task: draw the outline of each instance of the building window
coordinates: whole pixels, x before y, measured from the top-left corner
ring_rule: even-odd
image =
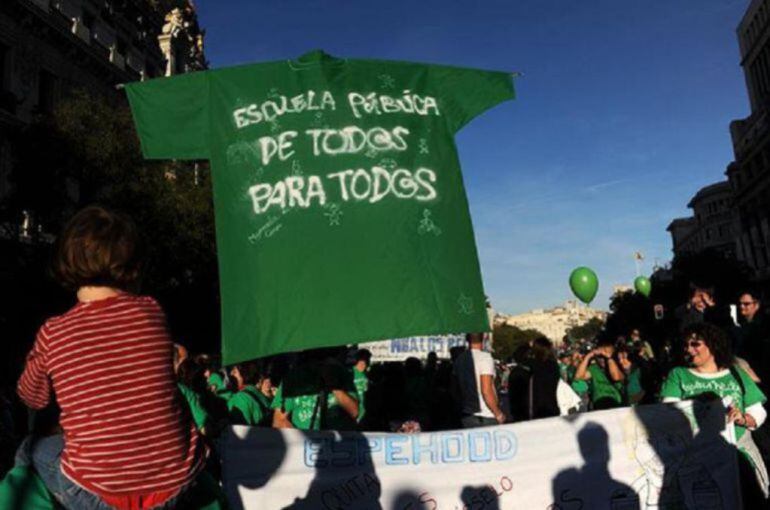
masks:
[[[0,93],[3,93],[7,91],[9,87],[8,88],[7,65],[8,67],[10,49],[9,47],[0,43]]]
[[[90,11],[84,10],[81,17],[82,25],[87,28],[90,33],[90,39],[92,43],[94,39],[94,33],[95,17]]]
[[[57,79],[53,74],[45,70],[41,70],[38,79],[38,89],[39,93],[38,98],[38,108],[41,113],[52,114],[56,105],[57,93]]]

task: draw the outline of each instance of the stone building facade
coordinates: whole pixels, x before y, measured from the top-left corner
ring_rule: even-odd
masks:
[[[595,318],[605,321],[608,313],[581,305],[575,301],[571,300],[560,306],[548,309],[536,309],[522,314],[511,316],[497,314],[493,322],[498,325],[506,324],[521,329],[534,329],[541,332],[557,346],[561,344],[566,331],[572,327],[582,325]]]
[[[128,0],[0,0],[0,227],[0,238],[8,238],[17,227],[34,226],[34,212],[9,210],[4,200],[12,191],[12,183],[9,178],[14,160],[13,137],[29,124],[51,114],[59,101],[77,89],[119,101],[124,97],[116,86],[122,83],[206,68],[203,46],[203,34],[198,25],[194,7],[190,1]]]
[[[690,201],[687,206],[693,210],[693,217],[681,218],[674,219],[667,229],[671,234],[675,256],[689,253],[695,253],[708,249],[713,249],[722,253],[727,257],[735,257],[734,220],[732,205],[732,196],[730,184],[725,181],[702,187]]]
[[[730,127],[734,158],[724,171],[728,180],[702,188],[688,204],[694,211],[694,217],[674,219],[667,230],[672,234],[674,255],[698,252],[708,248],[713,248],[746,263],[752,271],[754,280],[770,285],[770,0],[751,0],[737,28],[740,56],[752,113],[748,117],[731,122]]]
[[[770,0],[752,0],[737,29],[741,60],[750,102],[751,113],[747,118],[733,121],[730,126],[735,160],[728,165],[726,172],[732,192],[735,218],[735,239],[737,256],[751,267],[757,280],[766,282],[770,277],[770,173]]]

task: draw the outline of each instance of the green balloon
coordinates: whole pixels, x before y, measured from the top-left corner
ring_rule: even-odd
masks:
[[[575,296],[583,302],[588,304],[593,300],[597,293],[599,284],[597,275],[593,270],[587,267],[579,267],[572,271],[569,280],[570,287]]]
[[[651,290],[651,282],[648,278],[643,276],[638,276],[634,281],[634,286],[636,291],[646,297],[649,297]]]

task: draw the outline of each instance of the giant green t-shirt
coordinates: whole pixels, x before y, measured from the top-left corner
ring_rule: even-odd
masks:
[[[752,379],[741,368],[736,366],[735,370],[741,379],[743,390],[738,382],[729,370],[723,370],[714,374],[698,374],[686,367],[676,367],[671,370],[662,386],[660,394],[661,398],[670,397],[685,400],[706,394],[712,394],[723,399],[727,397],[744,413],[747,407],[759,403],[763,403],[767,400],[765,395]],[[745,432],[745,427],[735,425],[736,439],[739,440]]]
[[[210,160],[212,170],[222,308],[222,351],[224,364],[300,349],[429,334],[477,332],[489,330],[478,260],[454,136],[470,120],[487,109],[515,96],[510,73],[392,61],[337,59],[317,50],[297,59],[210,70],[126,85],[145,158]]]

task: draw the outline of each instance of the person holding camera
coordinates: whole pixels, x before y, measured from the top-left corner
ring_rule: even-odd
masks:
[[[301,355],[300,363],[289,372],[279,386],[272,403],[274,428],[295,428],[303,430],[353,430],[357,428],[356,422],[359,412],[358,395],[351,372],[347,369],[339,358],[344,354],[344,348],[323,348],[304,351]]]
[[[588,381],[592,408],[595,410],[615,408],[623,405],[622,385],[625,377],[622,369],[614,358],[615,350],[614,343],[607,338],[599,342],[597,347],[584,356],[575,373],[575,380]]]

